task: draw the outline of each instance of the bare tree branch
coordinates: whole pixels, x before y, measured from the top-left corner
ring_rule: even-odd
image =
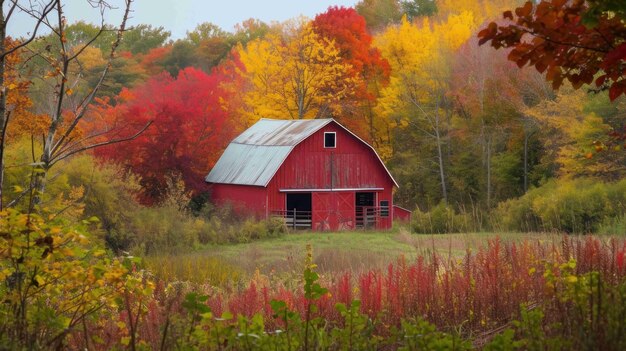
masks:
[[[142,134],[154,121],[149,121],[143,128],[133,135],[129,137],[125,138],[117,139],[94,144],[77,149],[66,153],[62,155],[56,155],[51,161],[50,165],[53,165],[62,160],[77,153],[96,148],[100,147],[119,143],[133,140]]]
[[[59,2],[59,0],[52,0],[43,8],[42,13],[36,14],[34,9],[28,9],[24,8],[18,4],[18,0],[12,0],[13,6],[10,10],[9,15],[11,15],[13,11],[16,7],[25,13],[36,19],[36,23],[31,36],[20,42],[21,43],[10,49],[0,52],[0,60],[3,59],[7,56],[32,42],[37,36],[39,28],[42,23],[47,24],[46,18]],[[5,20],[5,24],[8,20],[9,16]]]

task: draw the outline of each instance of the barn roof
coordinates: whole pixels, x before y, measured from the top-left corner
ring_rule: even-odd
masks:
[[[233,140],[228,146],[204,181],[211,183],[217,183],[262,186],[267,186],[273,177],[295,146],[331,122],[335,123],[370,147],[374,152],[378,156],[370,145],[332,119],[290,120],[261,119],[256,123]],[[398,186],[380,158],[381,163],[396,186]]]

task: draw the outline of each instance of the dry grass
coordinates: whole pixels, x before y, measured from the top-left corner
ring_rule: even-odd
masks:
[[[205,282],[222,287],[249,278],[257,272],[286,278],[299,276],[302,272],[307,244],[312,244],[314,259],[320,273],[327,276],[348,271],[355,275],[372,270],[382,269],[402,258],[411,263],[419,256],[431,257],[434,253],[447,260],[459,259],[465,256],[468,250],[475,252],[490,241],[498,238],[504,243],[527,241],[543,243],[555,243],[561,241],[561,236],[557,234],[541,233],[474,233],[452,234],[412,234],[402,227],[388,232],[351,232],[329,233],[299,232],[272,239],[261,240],[250,243],[211,246],[200,251],[175,255],[159,255],[145,258],[147,267],[159,277],[169,281],[178,280],[197,282]]]

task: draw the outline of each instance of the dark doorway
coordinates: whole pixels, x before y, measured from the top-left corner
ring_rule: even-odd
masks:
[[[375,205],[375,193],[371,192],[357,192],[355,195],[355,216],[356,218],[355,223],[357,228],[371,228],[376,226],[377,213]]]
[[[311,224],[312,204],[311,193],[294,193],[292,194],[286,194],[286,216],[285,214],[286,225],[291,228],[298,229],[311,229]]]
[[[354,204],[358,207],[359,206],[364,206],[373,207],[375,203],[375,193],[371,192],[357,192],[355,197],[356,203]]]

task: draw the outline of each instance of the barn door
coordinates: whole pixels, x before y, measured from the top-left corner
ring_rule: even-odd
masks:
[[[313,229],[321,231],[330,231],[353,229],[355,225],[355,202],[354,193],[350,192],[321,192],[312,194],[313,220]]]
[[[337,215],[338,230],[345,230],[354,229],[355,225],[355,198],[353,192],[339,192],[335,194],[336,213]]]
[[[335,227],[332,225],[335,224],[336,220],[333,209],[332,193],[326,192],[314,192],[312,195],[312,205],[313,209],[312,212],[313,230],[320,231],[328,231]]]

